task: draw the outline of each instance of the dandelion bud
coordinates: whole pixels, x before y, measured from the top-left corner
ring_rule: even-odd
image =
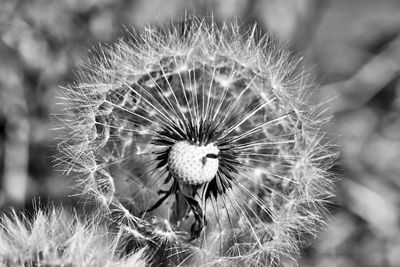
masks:
[[[211,22],[194,18],[183,22],[183,26],[167,25],[160,28],[148,27],[108,47],[101,47],[93,53],[88,65],[81,69],[77,83],[63,89],[66,101],[64,120],[65,140],[60,145],[66,170],[81,174],[84,193],[92,193],[120,227],[127,230],[126,249],[134,251],[146,246],[154,257],[155,267],[160,260],[167,266],[233,265],[270,266],[281,264],[296,255],[305,238],[315,234],[323,218],[323,203],[329,196],[329,169],[333,157],[322,138],[321,126],[326,120],[320,108],[306,104],[311,85],[298,60],[294,60],[285,52],[276,48],[267,37],[258,37],[255,28],[245,33],[236,23],[226,24],[219,28]]]

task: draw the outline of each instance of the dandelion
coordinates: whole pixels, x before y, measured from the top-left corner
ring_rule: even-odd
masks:
[[[293,60],[288,53],[275,47],[269,37],[260,37],[255,27],[244,33],[236,22],[218,27],[211,21],[193,18],[184,20],[184,24],[145,28],[139,33],[133,32],[113,45],[101,47],[92,53],[90,61],[81,71],[77,83],[64,88],[62,97],[66,103],[62,126],[65,132],[59,149],[65,154],[61,159],[66,171],[81,174],[84,192],[94,196],[102,208],[126,234],[125,247],[132,250],[147,247],[154,256],[154,264],[189,266],[218,266],[247,264],[253,266],[274,266],[292,260],[308,237],[313,236],[323,221],[323,204],[330,196],[330,177],[328,170],[334,160],[320,127],[328,120],[322,107],[309,106],[307,102],[312,84],[307,73],[302,70],[300,60]]]
[[[135,266],[146,266],[145,258],[143,254],[144,250],[140,250],[129,257],[120,257],[118,249],[118,234],[114,235],[110,234],[107,228],[96,220],[84,220],[63,210],[59,209],[50,208],[47,210],[37,210],[31,219],[26,215],[22,214],[18,214],[14,211],[9,215],[2,214],[0,221],[0,266],[24,266],[28,267],[39,266],[103,266],[112,267]]]

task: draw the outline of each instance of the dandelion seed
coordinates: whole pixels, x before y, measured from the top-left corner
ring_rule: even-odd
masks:
[[[159,30],[149,27],[110,47],[100,47],[86,67],[82,69],[79,82],[62,90],[68,102],[63,126],[66,131],[65,140],[60,143],[60,149],[64,154],[63,163],[67,162],[66,170],[81,173],[85,191],[98,198],[118,224],[130,230],[144,242],[138,242],[133,236],[127,247],[149,246],[155,256],[155,261],[162,260],[166,264],[185,266],[240,264],[259,266],[273,266],[290,259],[296,254],[303,239],[308,235],[314,235],[323,218],[323,202],[329,195],[330,178],[327,172],[333,156],[322,142],[321,125],[327,120],[316,108],[307,106],[307,74],[303,73],[299,62],[289,59],[289,54],[275,48],[267,37],[256,38],[254,28],[243,34],[236,23],[219,28],[209,21],[195,18],[184,21],[183,26],[169,25]]]
[[[48,210],[36,210],[35,215],[30,220],[26,215],[18,214],[14,211],[9,215],[2,214],[0,218],[0,265],[5,266],[105,266],[111,267],[134,266],[147,266],[144,251],[145,249],[140,250],[126,257],[120,257],[118,247],[118,234],[114,235],[110,234],[107,228],[98,220],[84,220],[63,210],[51,208]]]

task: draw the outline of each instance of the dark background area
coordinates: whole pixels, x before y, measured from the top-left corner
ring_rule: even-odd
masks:
[[[287,48],[304,57],[304,61],[316,76],[316,80],[320,85],[313,100],[317,103],[328,100],[334,114],[334,120],[326,130],[334,136],[339,146],[340,160],[337,203],[330,207],[331,216],[326,228],[312,246],[304,251],[305,255],[299,266],[400,266],[400,65],[400,0],[240,0],[199,1],[191,0],[58,0],[38,0],[34,1],[10,0],[0,0],[0,209],[14,207],[18,209],[32,207],[32,199],[68,206],[79,206],[79,199],[69,196],[75,193],[71,188],[75,180],[53,169],[53,160],[57,153],[57,132],[50,118],[50,114],[59,112],[56,96],[60,86],[72,81],[75,67],[84,62],[90,48],[99,43],[112,43],[122,34],[124,25],[129,28],[157,21],[169,21],[179,18],[184,10],[193,10],[200,15],[213,13],[217,22],[239,16],[246,25],[257,22],[261,30],[272,32],[276,40]]]

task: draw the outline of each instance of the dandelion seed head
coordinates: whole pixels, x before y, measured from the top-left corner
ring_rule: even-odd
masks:
[[[313,86],[298,60],[292,58],[283,50],[276,48],[268,37],[257,36],[254,28],[244,33],[236,23],[224,24],[221,28],[206,19],[193,18],[181,24],[164,25],[161,29],[147,27],[138,33],[134,32],[109,47],[100,47],[80,74],[79,82],[64,89],[63,93],[67,103],[62,125],[66,133],[59,146],[64,155],[61,159],[65,170],[81,174],[85,192],[95,195],[123,227],[129,227],[150,243],[142,245],[152,247],[160,258],[166,258],[171,265],[194,265],[198,257],[198,265],[226,264],[277,265],[284,258],[290,259],[298,253],[304,235],[314,235],[323,221],[323,204],[330,196],[330,175],[328,171],[334,157],[328,145],[323,142],[324,135],[321,128],[327,117],[320,109],[307,103],[308,92]],[[157,240],[168,240],[157,247]]]
[[[118,234],[112,235],[105,226],[100,218],[91,220],[79,218],[75,215],[63,210],[52,208],[47,210],[37,209],[32,219],[23,214],[17,214],[14,210],[10,215],[2,214],[0,218],[0,265],[5,266],[104,266],[114,267],[123,266],[147,266],[147,259],[143,249],[131,254],[129,257],[120,257],[118,248],[119,238]]]

